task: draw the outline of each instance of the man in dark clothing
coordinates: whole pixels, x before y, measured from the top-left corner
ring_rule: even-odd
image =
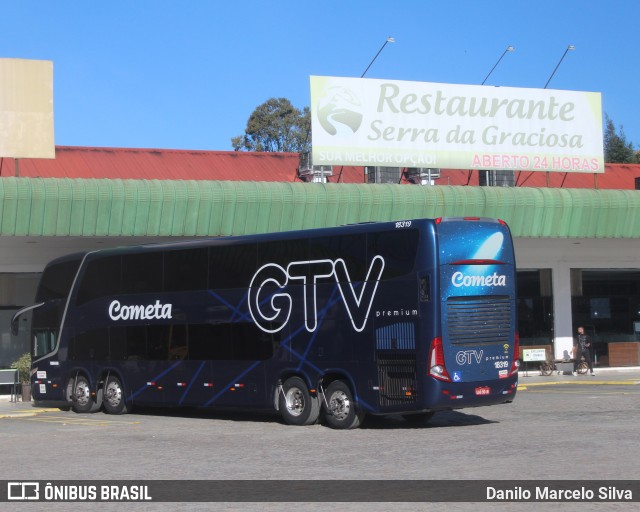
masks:
[[[578,334],[576,339],[575,352],[575,357],[573,371],[574,375],[576,373],[578,365],[583,357],[588,366],[589,369],[592,376],[594,375],[590,352],[591,346],[591,337],[584,333],[584,329],[581,325],[577,330]]]

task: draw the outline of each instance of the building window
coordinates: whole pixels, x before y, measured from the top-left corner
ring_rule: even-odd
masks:
[[[23,354],[29,350],[30,345],[31,313],[26,313],[20,318],[18,336],[13,336],[10,331],[11,320],[15,312],[22,307],[33,303],[35,296],[40,274],[36,273],[0,273],[0,326],[0,368],[8,368],[10,364]]]
[[[537,270],[517,270],[518,321],[518,326],[521,345],[531,345],[550,344],[554,338],[553,330],[554,322],[551,277],[551,269],[539,269]]]
[[[640,270],[599,269],[595,270],[585,269],[573,269],[571,273],[572,305],[573,328],[583,325],[594,338],[597,351],[606,352],[606,343],[625,341],[638,341],[640,337],[640,332],[636,332],[636,326],[640,327]]]

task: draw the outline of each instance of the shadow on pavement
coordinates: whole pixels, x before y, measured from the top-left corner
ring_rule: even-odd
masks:
[[[427,422],[416,421],[409,421],[398,415],[382,416],[376,416],[368,415],[360,428],[365,429],[388,429],[392,430],[399,429],[436,428],[483,425],[497,423],[496,421],[488,420],[479,415],[456,411],[439,411]],[[248,411],[195,408],[158,408],[148,407],[142,408],[138,407],[131,413],[142,416],[156,416],[186,418],[212,419],[222,421],[228,421],[285,424],[278,413],[271,411]]]

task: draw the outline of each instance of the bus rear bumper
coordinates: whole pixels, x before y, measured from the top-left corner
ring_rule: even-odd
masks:
[[[517,391],[518,381],[517,374],[510,378],[499,380],[468,382],[446,382],[434,380],[426,397],[426,405],[430,410],[456,409],[494,405],[511,402],[515,397]]]

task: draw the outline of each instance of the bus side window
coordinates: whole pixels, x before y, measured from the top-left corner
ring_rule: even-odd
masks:
[[[376,255],[381,255],[385,261],[385,266],[383,276],[384,280],[406,276],[412,272],[415,266],[419,235],[417,230],[413,229],[404,229],[400,230],[388,231],[368,234],[367,242],[367,257],[369,261]]]
[[[107,328],[99,328],[79,333],[70,340],[68,356],[70,360],[79,361],[83,361],[104,360],[109,358],[109,333]]]
[[[429,276],[425,276],[420,278],[420,302],[430,302],[430,280]]]
[[[152,325],[147,326],[148,356],[150,360],[168,360],[168,351],[171,335],[171,325]]]
[[[126,335],[126,354],[128,360],[143,360],[148,358],[147,350],[147,339],[146,326],[130,326],[125,329]]]
[[[80,283],[77,296],[77,305],[81,305],[93,300],[118,294],[121,292],[121,259],[118,255],[94,260],[89,262]]]
[[[55,349],[56,339],[56,332],[53,330],[39,330],[35,331],[34,346],[34,356],[40,356],[48,354]]]
[[[109,329],[110,351],[110,359],[118,361],[127,360],[126,333],[126,327],[118,326],[120,327],[112,327]]]
[[[122,259],[122,292],[126,294],[151,293],[156,293],[163,290],[163,255],[160,251],[153,253],[144,253],[124,255]]]
[[[166,251],[164,257],[164,289],[169,292],[180,291],[198,290],[207,288],[208,272],[208,253],[207,248],[198,248],[196,249],[185,249],[173,251]]]

